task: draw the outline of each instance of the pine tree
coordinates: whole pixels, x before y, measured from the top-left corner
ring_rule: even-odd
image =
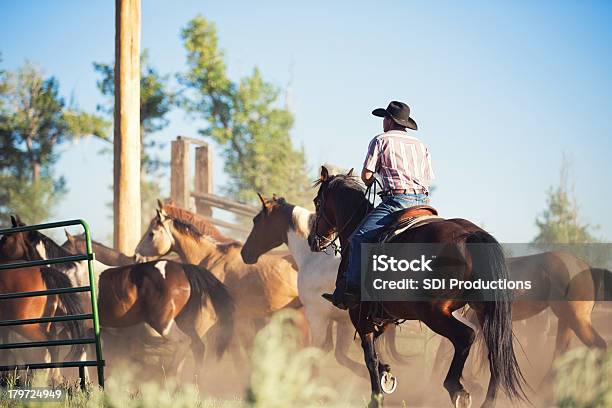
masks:
[[[279,105],[279,89],[263,79],[260,71],[256,67],[251,74],[236,83],[230,80],[227,76],[223,53],[219,48],[216,27],[200,15],[190,21],[182,31],[182,37],[187,54],[188,71],[178,77],[185,90],[181,104],[188,112],[198,115],[207,122],[207,127],[200,130],[200,134],[214,141],[221,147],[229,182],[225,189],[226,193],[241,201],[257,203],[257,192],[267,195],[274,193],[284,196],[290,202],[301,205],[310,203],[312,196],[304,148],[295,149],[291,141],[290,130],[293,125],[293,114]]]
[[[600,242],[592,233],[593,226],[586,222],[582,222],[579,212],[578,204],[573,185],[570,180],[572,175],[570,173],[571,167],[569,160],[564,156],[562,163],[560,173],[560,181],[558,186],[549,188],[547,202],[547,209],[535,220],[539,231],[533,242],[536,244],[548,244],[565,243],[570,244],[589,243]]]
[[[44,78],[41,69],[28,61],[24,66],[13,72],[5,71],[0,74],[0,215],[5,216],[10,213],[17,213],[26,221],[32,223],[40,222],[49,218],[54,207],[66,191],[64,177],[55,177],[54,166],[58,158],[58,147],[67,141],[94,134],[104,138],[108,128],[108,123],[98,116],[81,111],[74,107],[67,107],[63,99],[59,94],[59,83],[54,77]]]
[[[582,220],[571,177],[571,165],[569,160],[564,156],[561,167],[559,185],[548,189],[547,207],[535,221],[539,232],[532,242],[536,247],[544,251],[557,250],[569,252],[585,260],[592,265],[603,265],[609,261],[609,251],[606,245],[601,245],[601,240],[594,235],[594,230],[598,228]]]

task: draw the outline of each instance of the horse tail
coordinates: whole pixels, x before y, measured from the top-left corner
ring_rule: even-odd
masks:
[[[70,279],[62,272],[54,268],[44,266],[41,270],[41,275],[46,287],[50,289],[67,288],[72,287]],[[66,315],[77,315],[85,313],[78,293],[60,293],[58,295],[61,307]],[[66,326],[71,339],[84,339],[85,328],[83,320],[71,320],[64,323]],[[82,354],[85,350],[85,344],[75,344],[71,346],[68,359],[79,360]]]
[[[191,300],[193,299],[201,304],[208,298],[209,298],[214,308],[217,318],[217,325],[219,329],[219,334],[216,340],[217,356],[220,358],[228,348],[234,331],[234,302],[225,285],[214,276],[209,270],[199,266],[184,263],[183,267],[187,278],[191,287]]]
[[[395,324],[391,324],[385,331],[383,336],[378,340],[382,340],[383,345],[388,356],[389,356],[396,362],[403,364],[407,364],[411,361],[413,356],[407,356],[402,354],[398,351],[396,341],[397,329]]]
[[[525,381],[517,361],[513,347],[512,316],[512,290],[496,290],[492,292],[493,299],[489,301],[484,301],[480,306],[484,309],[482,327],[485,343],[487,347],[491,374],[495,384],[499,384],[510,399],[527,400],[523,387]],[[465,244],[473,244],[468,246],[468,250],[472,259],[472,267],[475,277],[487,281],[508,280],[508,274],[503,249],[496,239],[485,231],[477,231],[467,234]]]
[[[592,278],[594,283],[595,289],[595,294],[594,301],[612,301],[612,271],[602,268],[591,268],[590,270]]]

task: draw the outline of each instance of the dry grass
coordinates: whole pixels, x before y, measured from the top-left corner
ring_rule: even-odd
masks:
[[[272,408],[324,406],[329,407],[348,406],[344,404],[336,404],[337,398],[336,392],[315,376],[324,355],[318,348],[301,348],[299,334],[292,321],[302,318],[293,311],[286,311],[275,315],[271,322],[257,334],[252,357],[250,386],[246,397],[238,396],[232,399],[203,398],[197,385],[190,382],[181,382],[172,378],[156,381],[138,382],[139,373],[132,372],[129,368],[115,369],[108,380],[104,391],[92,384],[85,393],[75,384],[66,384],[62,387],[68,392],[68,398],[61,403],[35,402],[21,403],[9,400],[6,391],[0,397],[0,408],[10,407],[113,408],[194,408],[259,407]],[[28,386],[46,386],[46,373],[39,372],[33,378],[21,382]],[[8,388],[13,388],[17,378],[14,374],[8,381]]]

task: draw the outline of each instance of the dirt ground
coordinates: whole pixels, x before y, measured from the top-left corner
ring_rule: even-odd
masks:
[[[449,355],[440,372],[433,372],[434,359],[441,338],[430,331],[427,327],[416,322],[407,322],[397,330],[397,345],[401,354],[411,356],[406,364],[392,361],[382,351],[383,361],[392,365],[392,371],[398,380],[398,387],[394,394],[385,397],[385,407],[450,407],[451,403],[447,393],[441,385],[450,360]],[[535,407],[554,407],[552,381],[542,381],[550,368],[555,341],[556,318],[545,312],[525,322],[514,323],[515,339],[515,350],[523,373],[532,390],[527,395]],[[250,364],[247,355],[227,354],[219,361],[209,354],[199,377],[194,376],[193,360],[188,359],[181,376],[183,382],[197,382],[201,397],[230,401],[243,400],[250,381]],[[135,344],[132,351],[125,345],[134,333],[105,333],[105,358],[107,362],[107,378],[113,376],[113,370],[121,369],[118,355],[122,353],[134,358],[127,363],[135,370],[139,381],[153,380],[163,382],[172,374],[159,370],[160,360],[155,354],[172,355],[172,349],[165,346]],[[353,372],[337,363],[332,350],[323,356],[317,374],[320,381],[334,390],[343,406],[364,406],[369,399],[370,386],[365,366],[358,372]],[[473,406],[478,406],[482,403],[489,377],[488,364],[481,365],[477,356],[482,355],[482,349],[474,345],[464,371],[464,385],[473,396]],[[597,306],[593,314],[593,324],[608,342],[612,341],[612,305]],[[356,340],[349,350],[349,357],[361,364],[363,360],[362,351]],[[497,407],[529,407],[526,403],[509,402],[501,392]],[[582,346],[578,339],[573,338],[572,347]],[[65,372],[66,376],[76,376],[76,370]]]

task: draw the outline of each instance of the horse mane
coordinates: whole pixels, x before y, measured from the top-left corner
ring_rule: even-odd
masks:
[[[193,238],[198,239],[206,236],[197,228],[189,222],[175,216],[168,214],[169,218],[173,221],[173,225],[176,230],[181,233],[192,237]]]
[[[310,229],[314,220],[314,213],[313,213],[305,208],[287,202],[284,197],[274,197],[271,202],[277,207],[284,211],[288,222],[288,228],[299,234],[300,236],[307,237],[310,231]]]
[[[313,225],[315,217],[315,213],[305,208],[298,206],[294,206],[290,215],[290,220],[289,227],[299,235],[305,238],[307,238]]]
[[[31,248],[32,252],[38,257],[40,257],[35,247],[38,242],[42,242],[46,253],[47,259],[54,259],[73,255],[50,238],[38,231],[32,231],[28,237],[27,243]],[[63,272],[76,266],[76,262],[72,261],[73,262],[64,262],[59,264],[55,264],[53,267]],[[31,241],[36,240],[36,243]]]
[[[187,235],[195,239],[206,239],[217,245],[218,249],[222,251],[227,251],[233,247],[241,247],[242,243],[224,236],[213,226],[209,224],[210,227],[217,232],[217,236],[211,235],[201,231],[198,227],[191,222],[190,216],[196,216],[196,215],[186,210],[176,207],[174,207],[178,210],[177,214],[187,215],[187,219],[182,218],[179,216],[171,214],[167,212],[168,217],[173,221],[173,226],[179,233]]]
[[[365,189],[357,176],[350,175],[344,174],[337,174],[330,176],[326,181],[319,179],[315,180],[313,187],[317,187],[324,183],[327,183],[329,189],[346,188],[353,190],[357,190],[363,193]]]
[[[217,243],[217,249],[224,253],[228,253],[232,248],[240,248],[244,245],[238,241],[233,241],[221,243]]]
[[[171,203],[165,203],[163,207],[164,211],[175,220],[178,220],[194,228],[202,235],[209,236],[220,242],[233,241],[224,235],[209,221],[202,216],[185,209],[177,206]]]
[[[365,196],[365,189],[363,185],[360,181],[357,176],[342,174],[336,174],[328,177],[325,181],[321,180],[316,180],[313,186],[322,186],[326,184],[327,194],[336,193],[342,198],[339,202],[339,207],[343,212],[348,214],[355,211],[355,205],[365,205],[364,211],[372,207],[372,205]]]

